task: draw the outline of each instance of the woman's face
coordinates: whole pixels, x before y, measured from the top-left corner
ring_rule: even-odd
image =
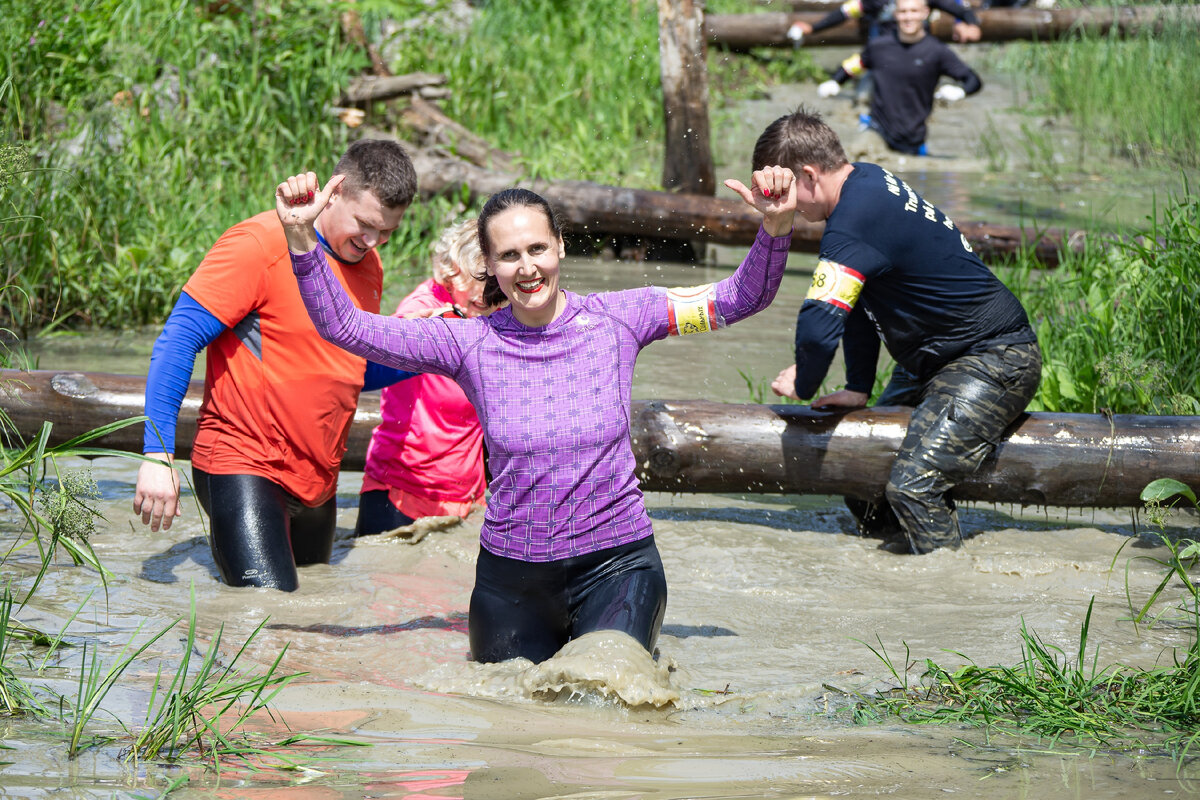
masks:
[[[544,212],[539,207],[513,206],[494,215],[487,225],[489,251],[487,273],[495,276],[518,321],[529,327],[541,327],[553,321],[566,307],[558,285],[560,259],[566,254],[563,242],[554,232]]]

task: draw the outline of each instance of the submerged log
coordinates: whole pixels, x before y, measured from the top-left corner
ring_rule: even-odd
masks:
[[[423,196],[446,194],[458,196],[465,190],[470,196],[486,196],[507,187],[521,185],[544,195],[568,223],[568,234],[628,234],[646,237],[693,240],[730,245],[751,245],[762,218],[740,200],[609,186],[581,181],[523,180],[519,174],[492,171],[426,152],[412,154]],[[1058,265],[1063,250],[1083,251],[1084,235],[1053,228],[1030,232],[1018,227],[958,221],[958,227],[984,262],[1025,251],[1048,268]],[[817,252],[824,225],[797,218],[791,244],[792,251]]]
[[[1023,40],[1050,41],[1078,33],[1130,35],[1143,30],[1158,32],[1168,25],[1200,25],[1200,5],[1159,5],[1117,8],[1101,7],[1061,9],[999,8],[978,10],[982,42]],[[787,30],[795,20],[816,23],[829,12],[717,14],[707,16],[705,22],[706,37],[712,45],[738,50],[761,46],[793,47],[793,42],[787,38]],[[803,46],[863,44],[857,21],[849,21],[836,27],[805,37]],[[931,33],[944,40],[951,40],[954,18],[940,13],[936,19],[931,19]]]
[[[691,401],[635,401],[632,414],[632,439],[643,490],[691,493],[734,492],[763,493],[838,494],[870,499],[881,495],[891,463],[903,438],[910,411],[903,408],[874,408],[845,413],[816,412],[807,406],[741,405]],[[997,450],[978,472],[953,490],[957,500],[1071,507],[1139,507],[1141,489],[1155,478],[1173,478],[1200,488],[1200,417],[1033,413],[1023,415],[1006,433]],[[144,386],[143,377],[94,373],[0,370],[0,407],[24,439],[33,437],[46,419],[52,421],[51,444],[60,443],[103,424],[142,414]],[[378,396],[362,395],[342,467],[361,470],[372,428],[379,422]],[[198,380],[191,385],[179,418],[176,454],[185,459],[189,453],[203,386]],[[137,424],[113,433],[97,445],[140,453],[143,429]]]

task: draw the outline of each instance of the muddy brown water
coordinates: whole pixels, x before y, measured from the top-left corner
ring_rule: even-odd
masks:
[[[1161,577],[1149,559],[1164,554],[1125,511],[964,507],[965,548],[916,557],[886,553],[876,541],[849,535],[850,517],[835,497],[647,495],[671,593],[655,661],[619,637],[584,637],[545,664],[477,665],[467,660],[466,613],[478,545],[479,519],[428,535],[415,545],[396,540],[350,541],[360,473],[344,474],[339,487],[339,536],[331,564],[301,569],[301,588],[292,595],[218,584],[205,538],[205,519],[192,499],[171,531],[151,535],[129,512],[136,465],[113,458],[65,465],[90,469],[102,491],[95,551],[111,572],[105,588],[93,571],[58,562],[21,621],[57,632],[111,664],[122,646],[187,615],[193,591],[202,651],[223,624],[226,662],[256,626],[266,624],[238,664],[262,671],[287,646],[283,669],[303,673],[274,700],[277,718],[256,720],[256,728],[277,734],[284,729],[352,738],[370,747],[329,747],[288,773],[229,764],[219,778],[197,765],[130,764],[122,760],[127,728],[143,721],[157,667],[177,665],[187,628],[180,622],[121,678],[88,731],[117,740],[68,760],[59,723],[0,719],[0,797],[98,798],[157,795],[171,779],[188,778],[171,796],[236,798],[601,799],[860,797],[1152,797],[1195,792],[1195,769],[1130,751],[1091,753],[953,727],[851,724],[846,693],[894,686],[894,676],[871,649],[885,650],[901,673],[916,682],[929,658],[944,666],[1015,664],[1022,658],[1022,625],[1074,660],[1088,603],[1094,600],[1087,657],[1099,664],[1169,665],[1173,649],[1188,646],[1186,632],[1132,626],[1128,598],[1146,599]],[[794,254],[780,296],[768,311],[717,335],[655,343],[643,353],[635,378],[635,396],[745,401],[789,361],[794,317],[813,257]],[[739,251],[721,247],[707,266],[571,261],[563,282],[578,292],[646,284],[695,285],[726,276]],[[57,338],[34,346],[41,366],[144,374],[152,333]],[[21,676],[73,698],[83,649],[77,645],[36,677],[17,659]],[[744,117],[756,129],[800,97],[812,99],[810,86],[750,103]],[[27,584],[36,559],[23,550],[8,559],[6,575]],[[972,183],[969,174],[940,171],[923,185]],[[1174,533],[1197,535],[1195,516],[1175,519]]]

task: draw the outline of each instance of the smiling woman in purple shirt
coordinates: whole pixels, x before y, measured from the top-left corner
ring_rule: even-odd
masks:
[[[637,480],[630,438],[631,385],[637,355],[648,343],[673,335],[714,331],[765,309],[775,295],[784,270],[796,205],[793,176],[789,168],[769,167],[754,172],[750,188],[733,179],[725,183],[764,216],[762,226],[747,257],[731,276],[715,284],[685,289],[650,287],[582,296],[559,288],[564,247],[560,227],[546,199],[521,188],[493,194],[479,215],[479,239],[486,263],[486,294],[502,293],[510,305],[488,316],[465,320],[405,319],[361,312],[347,298],[312,233],[312,222],[337,184],[337,175],[321,190],[315,173],[294,175],[276,187],[277,210],[285,231],[301,294],[320,336],[349,351],[387,365],[448,376],[459,384],[477,410],[484,432],[492,478],[469,617],[471,654],[484,663],[522,656],[536,662],[550,657],[568,641],[591,631],[615,629],[629,634],[652,652],[665,611],[666,582]]]

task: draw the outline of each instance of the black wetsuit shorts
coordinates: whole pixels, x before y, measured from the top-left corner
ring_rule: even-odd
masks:
[[[667,590],[662,563],[652,536],[639,541],[587,554],[549,562],[528,562],[494,555],[481,547],[477,567],[476,582],[469,608],[469,634],[472,657],[479,662],[496,662],[521,656],[535,662],[547,660],[572,639],[596,630],[620,630],[632,636],[652,652],[666,608]]]
[[[298,588],[297,565],[329,562],[336,525],[336,503],[334,497],[318,507],[308,507],[278,484],[262,476],[210,474],[193,467],[192,473],[196,494],[211,523],[210,543],[215,563],[223,581],[232,586],[256,586],[292,591]]]

